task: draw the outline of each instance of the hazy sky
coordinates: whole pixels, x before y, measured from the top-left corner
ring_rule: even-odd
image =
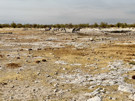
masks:
[[[10,23],[14,21],[14,22],[19,23],[32,23],[47,24],[66,23],[71,23],[75,24],[82,23],[87,23],[102,22],[114,23],[118,22],[135,23],[135,0],[0,0],[0,23]]]

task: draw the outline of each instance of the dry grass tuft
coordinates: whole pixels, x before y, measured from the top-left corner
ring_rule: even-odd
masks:
[[[41,61],[37,60],[36,62],[37,64],[41,63]]]
[[[17,59],[20,59],[20,57],[17,57]]]
[[[135,79],[135,75],[134,76],[133,74],[132,79]]]
[[[47,62],[47,60],[46,59],[42,59],[42,62]]]
[[[7,63],[7,68],[13,69],[21,67],[19,64],[15,63],[9,63],[8,65]]]
[[[3,55],[0,54],[0,58],[3,58]]]
[[[133,61],[132,62],[128,62],[130,63],[128,64],[135,65],[135,62]]]

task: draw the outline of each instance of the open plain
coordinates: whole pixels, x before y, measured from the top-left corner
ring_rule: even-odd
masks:
[[[0,101],[135,101],[135,38],[135,34],[134,30],[130,32],[122,33],[124,32],[119,33],[115,32],[115,33],[103,30],[94,30],[94,29],[90,32],[85,33],[81,32],[74,33],[70,33],[55,31],[48,31],[37,29],[28,29],[20,28],[16,29],[10,28],[4,28],[0,30]]]

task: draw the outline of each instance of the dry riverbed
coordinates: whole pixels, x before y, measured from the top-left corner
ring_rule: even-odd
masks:
[[[124,34],[125,35],[114,33],[116,34],[104,34],[102,33],[97,35],[93,33],[87,34],[68,33],[48,32],[38,30],[34,29],[0,29],[0,36],[0,101],[134,101],[135,99],[135,40],[135,34],[128,35]],[[8,34],[10,32],[13,34]],[[3,33],[8,33],[4,35]]]

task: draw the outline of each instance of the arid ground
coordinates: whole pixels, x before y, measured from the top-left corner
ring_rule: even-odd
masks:
[[[110,33],[106,34],[101,32],[102,33],[91,33],[87,34],[79,33],[72,33],[52,32],[34,29],[8,29],[0,29],[0,101],[134,101],[135,99],[135,37],[135,33],[133,32],[129,34],[121,33]]]

